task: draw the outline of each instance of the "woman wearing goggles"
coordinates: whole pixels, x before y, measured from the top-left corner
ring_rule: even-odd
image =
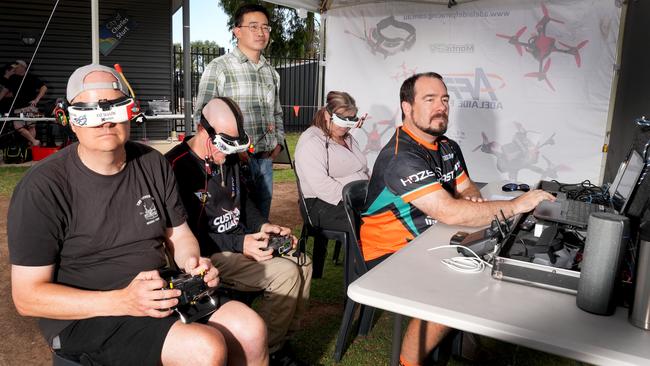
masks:
[[[358,110],[354,100],[347,92],[332,91],[328,93],[326,105],[317,112],[310,127],[300,136],[295,152],[296,160],[296,170],[307,212],[301,212],[305,220],[310,219],[313,225],[325,229],[344,231],[349,231],[346,216],[342,202],[342,187],[351,181],[369,178],[368,173],[367,161],[357,142],[349,132],[351,128],[360,127],[366,116],[358,117]],[[317,237],[315,245],[326,245],[326,240]]]

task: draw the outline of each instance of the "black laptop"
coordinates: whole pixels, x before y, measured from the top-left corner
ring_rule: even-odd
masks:
[[[605,205],[568,199],[565,193],[558,193],[557,198],[555,202],[545,201],[541,202],[536,208],[533,213],[536,218],[548,221],[566,224],[582,228],[586,228],[590,214],[594,212],[614,212],[620,214],[625,213],[631,197],[637,185],[638,180],[644,168],[644,161],[638,152],[632,150],[625,161],[620,164],[617,174],[609,188],[608,192],[610,199],[610,205]]]

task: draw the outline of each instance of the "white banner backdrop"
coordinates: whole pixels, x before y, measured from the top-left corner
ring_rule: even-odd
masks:
[[[541,179],[556,179],[563,182],[578,182],[586,179],[599,183],[608,112],[621,10],[618,1],[592,0],[519,1],[515,0],[483,0],[452,7],[398,2],[362,5],[331,10],[327,15],[327,39],[326,90],[347,90],[356,100],[361,112],[368,112],[370,117],[362,129],[353,133],[367,154],[371,168],[379,151],[400,123],[399,89],[403,80],[415,73],[433,71],[443,74],[450,96],[449,128],[446,135],[461,144],[470,174],[475,181],[516,180],[532,184]]]

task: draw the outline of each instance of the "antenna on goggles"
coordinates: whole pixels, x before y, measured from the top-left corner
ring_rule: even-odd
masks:
[[[140,111],[140,107],[139,102],[135,99],[136,97],[134,92],[130,84],[124,74],[122,68],[118,63],[114,64],[114,68],[122,78],[126,85],[132,97],[135,101],[135,105],[133,109],[133,113],[137,113],[133,119],[137,126],[145,122],[145,117]]]
[[[131,94],[131,97],[135,99],[135,94],[130,84],[123,73],[122,69],[120,65],[116,63],[115,65],[114,63],[114,68],[122,78],[126,84],[126,85],[128,89]]]

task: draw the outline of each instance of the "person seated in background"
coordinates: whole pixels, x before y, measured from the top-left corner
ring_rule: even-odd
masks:
[[[14,96],[13,114],[28,113],[34,113],[38,112],[37,105],[47,91],[47,86],[39,77],[32,73],[26,75],[27,67],[27,63],[22,60],[16,60],[12,67],[11,73],[7,79],[6,85],[0,91],[0,104],[6,98],[12,95]],[[40,146],[40,141],[36,139],[36,129],[35,124],[22,121],[13,121],[14,129],[23,136],[33,146]]]
[[[299,329],[309,295],[312,273],[311,260],[303,253],[290,252],[280,256],[268,247],[270,235],[289,236],[294,251],[297,241],[289,228],[269,223],[248,195],[248,187],[240,175],[241,167],[238,153],[245,152],[250,144],[250,140],[245,132],[242,112],[234,101],[227,97],[212,98],[200,111],[199,122],[196,126],[197,135],[188,137],[165,155],[171,164],[178,182],[180,196],[187,211],[189,226],[199,240],[202,255],[210,257],[214,265],[219,269],[223,285],[243,292],[264,291],[264,297],[257,307],[258,312],[267,324],[269,335],[270,365],[300,365],[287,342],[291,335]]]
[[[47,91],[47,86],[39,77],[32,73],[26,75],[27,69],[27,63],[22,60],[16,60],[12,67],[10,74],[6,79],[6,84],[0,92],[0,101],[11,96],[14,97],[13,114],[27,113],[33,113],[38,112],[37,105]],[[36,130],[34,124],[27,124],[23,121],[13,121],[14,128],[34,146],[40,146],[40,141],[36,139]]]
[[[232,364],[264,365],[268,363],[265,326],[261,318],[247,306],[235,301],[224,303],[202,323],[183,324],[173,312],[181,292],[176,289],[161,290],[167,285],[158,272],[167,266],[166,247],[173,256],[169,259],[188,274],[202,274],[207,286],[216,287],[219,273],[208,258],[200,257],[198,242],[187,225],[185,212],[177,192],[175,178],[168,163],[159,152],[147,146],[129,141],[130,121],[138,111],[122,76],[111,68],[96,63],[76,69],[70,77],[67,86],[70,121],[79,141],[31,168],[19,183],[13,193],[7,220],[12,297],[19,314],[40,318],[40,328],[50,347],[63,357],[90,365],[219,365]]]
[[[399,127],[377,157],[369,184],[360,233],[362,251],[368,268],[373,268],[437,222],[450,225],[479,226],[488,225],[495,216],[502,214],[509,217],[532,210],[543,200],[555,200],[552,195],[541,190],[531,190],[510,201],[488,201],[483,199],[477,187],[466,172],[463,155],[458,144],[445,136],[448,124],[449,100],[446,85],[439,74],[431,72],[414,75],[403,82],[400,92],[403,125]],[[400,362],[405,366],[422,364],[428,355],[451,330],[446,326],[413,318],[410,322],[402,342]]]
[[[7,63],[0,67],[0,91],[2,87],[3,88],[8,87],[8,83],[11,76],[14,75],[14,67],[12,63]],[[7,95],[7,97],[13,97],[12,93]]]
[[[347,183],[357,180],[368,179],[369,175],[366,158],[355,139],[350,133],[351,128],[361,127],[365,117],[357,117],[358,110],[355,101],[348,93],[339,91],[330,91],[327,96],[326,105],[317,112],[310,127],[301,134],[295,149],[295,164],[300,186],[312,224],[318,228],[349,232],[350,228],[343,205],[342,190]],[[316,236],[314,245],[325,248],[326,238]],[[306,213],[302,212],[304,221]]]

